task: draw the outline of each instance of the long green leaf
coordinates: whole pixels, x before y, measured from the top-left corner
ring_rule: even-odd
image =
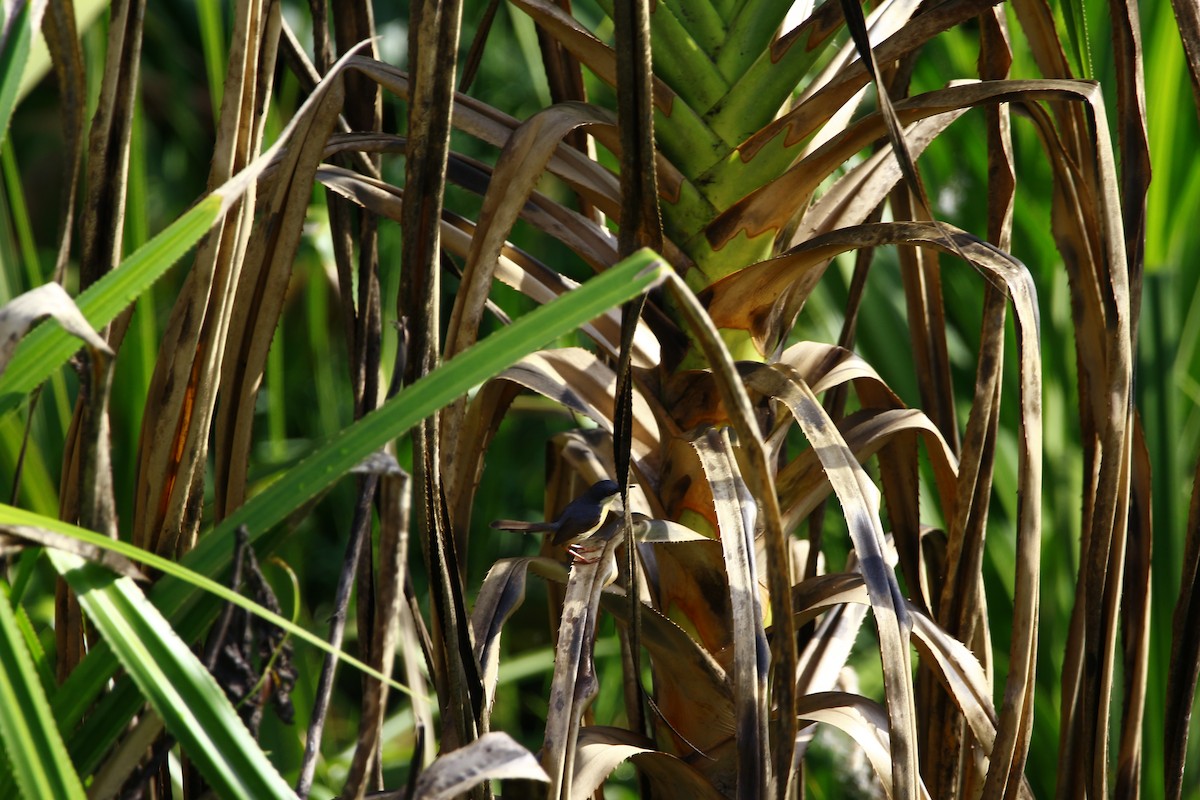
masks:
[[[56,519],[0,503],[0,532],[8,525],[17,526],[18,530],[9,532],[20,537],[19,527],[39,528],[67,536],[103,551],[110,551],[163,573],[259,617],[289,634],[320,649],[399,691],[407,693],[408,689],[355,658],[333,647],[320,637],[289,620],[208,577],[199,574],[174,561],[120,540],[116,540]]]
[[[659,257],[644,249],[559,299],[537,309],[459,355],[337,435],[211,531],[183,561],[185,566],[212,579],[225,573],[232,560],[234,530],[246,524],[252,543],[362,460],[456,398],[550,342],[657,285],[671,267]],[[75,726],[117,667],[110,650],[102,645],[92,650],[60,689],[53,704],[60,727]],[[72,753],[82,772],[91,769],[102,755],[121,723],[136,711],[137,695],[120,686],[72,737]],[[214,601],[198,601],[193,586],[167,575],[155,586],[151,598],[185,641],[198,637],[218,609]],[[0,522],[10,512],[0,505]]]
[[[657,285],[671,268],[660,257],[644,249],[579,288],[534,311],[442,365],[435,372],[411,385],[375,412],[347,428],[215,528],[183,562],[201,574],[211,575],[231,561],[233,532],[239,525],[247,525],[252,541],[283,520],[301,504],[321,492],[367,456],[410,429],[421,420],[548,343]],[[175,585],[165,585],[161,600],[175,596]]]
[[[122,665],[219,797],[248,799],[295,796],[258,745],[214,678],[131,579],[121,577],[64,551],[50,550],[47,556],[78,597],[81,607],[116,653]]]
[[[159,278],[211,228],[222,212],[223,197],[214,193],[201,201],[123,262],[119,268],[107,274],[76,298],[76,304],[90,323],[97,328],[105,326]],[[78,341],[55,323],[49,321],[37,327],[22,343],[0,380],[0,417],[17,408],[33,389],[49,377],[53,371],[63,365],[79,347]]]
[[[26,798],[84,798],[85,794],[56,725],[36,669],[25,643],[5,585],[0,587],[0,739],[3,743],[8,767],[13,771],[21,795]]]
[[[45,9],[45,0],[38,2],[27,0],[14,8],[11,19],[2,21],[8,34],[0,44],[0,143],[4,140],[12,113],[16,105],[17,93],[29,55],[34,31],[40,27],[42,13]]]
[[[1093,63],[1090,39],[1088,31],[1087,4],[1081,0],[1065,0],[1060,9],[1067,35],[1066,42],[1072,58],[1081,78],[1092,79],[1096,76]]]
[[[140,296],[196,243],[251,186],[288,143],[294,133],[326,99],[329,87],[340,80],[340,74],[365,42],[348,51],[332,68],[281,133],[276,142],[242,170],[200,201],[113,270],[76,297],[76,305],[95,328],[104,327]],[[31,391],[66,361],[77,348],[75,342],[55,323],[39,325],[22,343],[0,380],[0,418],[17,407]]]

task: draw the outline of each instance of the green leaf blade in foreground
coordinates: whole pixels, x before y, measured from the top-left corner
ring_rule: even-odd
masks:
[[[452,359],[393,398],[377,410],[347,428],[219,524],[183,562],[206,576],[217,561],[227,565],[231,558],[230,538],[237,526],[247,525],[252,542],[365,458],[467,392],[554,340],[656,286],[671,267],[650,251],[644,249],[567,294],[521,318]]]
[[[117,268],[103,277],[76,298],[76,304],[89,322],[97,329],[104,327],[143,293],[169,269],[212,227],[222,214],[223,197],[214,193],[205,198],[130,256]],[[0,379],[0,417],[18,407],[29,394],[78,350],[79,342],[51,320],[34,329],[22,343]]]
[[[77,595],[82,608],[112,648],[141,691],[220,798],[286,798],[295,796],[256,742],[213,677],[131,579],[117,577],[102,568],[62,551],[48,550],[48,558]]]
[[[559,337],[659,284],[671,266],[650,251],[642,250],[565,295],[517,320],[514,324],[491,335],[404,390],[374,412],[345,429],[200,539],[199,545],[183,561],[184,566],[217,580],[231,564],[233,531],[245,523],[252,543],[363,459],[456,398]],[[103,644],[91,651],[54,696],[55,717],[62,729],[74,728],[117,667],[111,651]],[[116,692],[71,736],[71,752],[81,772],[87,772],[99,761],[124,722],[136,712],[137,696],[117,686]],[[200,635],[217,610],[215,599],[192,603],[196,590],[184,581],[165,575],[152,590],[152,599],[182,638],[189,640]]]
[[[40,27],[40,10],[34,8],[34,2],[26,2],[16,8],[11,19],[5,20],[0,16],[0,21],[8,31],[8,37],[0,43],[0,113],[0,144],[6,139],[7,130],[17,99],[18,90],[29,55],[35,27]]]
[[[174,560],[143,549],[124,541],[111,538],[57,519],[0,503],[0,533],[11,533],[5,526],[40,530],[61,535],[88,546],[91,553],[75,553],[89,562],[121,574],[116,564],[103,560],[104,555],[114,554],[179,580],[218,599],[235,606],[282,630],[287,634],[320,649],[381,682],[388,683],[397,691],[408,692],[405,687],[348,654],[333,647],[322,638],[273,611],[218,582],[191,570]],[[44,685],[57,685],[53,675],[42,678]],[[0,782],[0,798],[5,797],[4,785]],[[61,548],[71,553],[70,547]]]
[[[0,736],[7,762],[4,768],[11,769],[23,798],[86,798],[85,793],[59,732],[32,659],[27,651],[6,587],[0,587]]]
[[[92,325],[99,329],[106,325],[139,297],[217,223],[235,202],[251,188],[299,127],[325,101],[329,87],[337,82],[337,77],[364,42],[352,48],[335,63],[284,129],[276,142],[235,175],[200,201],[113,270],[76,298],[76,305]],[[0,380],[0,417],[17,407],[31,391],[67,360],[77,347],[58,325],[46,324],[38,327],[22,344]]]

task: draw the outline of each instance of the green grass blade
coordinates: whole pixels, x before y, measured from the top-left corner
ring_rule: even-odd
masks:
[[[1060,9],[1067,34],[1066,43],[1070,45],[1068,49],[1074,67],[1079,70],[1079,77],[1092,80],[1095,76],[1089,35],[1086,3],[1081,0],[1065,0]]]
[[[242,194],[248,190],[291,138],[292,133],[327,96],[327,90],[364,42],[347,52],[333,67],[282,132],[276,142],[237,174],[200,201],[122,263],[76,298],[76,305],[96,329],[105,326],[140,296],[201,238]],[[57,324],[43,324],[36,329],[22,343],[0,380],[0,417],[17,407],[31,390],[42,382],[77,349],[76,343]]]
[[[11,769],[22,797],[29,798],[85,798],[84,790],[72,764],[52,714],[34,663],[28,651],[8,594],[8,587],[4,584],[0,589],[0,738],[3,742],[7,763],[4,768]]]
[[[41,11],[44,11],[44,5],[37,9],[34,2],[24,2],[17,8],[11,20],[5,20],[8,35],[4,41],[0,43],[0,143],[6,138],[8,125],[15,107],[18,93],[26,63],[28,61],[34,28],[40,27]]]
[[[102,535],[53,518],[29,512],[0,503],[0,530],[6,525],[39,528],[61,534],[105,551],[113,552],[184,582],[194,588],[204,591],[225,602],[231,603],[284,630],[289,634],[312,645],[402,692],[408,691],[404,686],[391,680],[357,659],[329,645],[325,640],[265,607],[239,594],[228,587],[183,566],[179,563],[120,540],[115,540]]]
[[[212,226],[222,212],[222,196],[214,194],[205,198],[123,262],[119,268],[109,273],[76,298],[79,309],[94,327],[101,328],[110,322],[182,257]],[[57,323],[47,322],[37,327],[22,343],[0,380],[0,417],[15,409],[34,388],[48,378],[52,372],[66,362],[79,346],[78,340],[66,333]]]
[[[26,286],[31,287],[38,285],[42,280],[41,267],[15,153],[11,141],[5,139],[0,147],[0,160],[13,229],[17,239],[21,259],[24,263]],[[13,296],[21,292],[13,291]]]
[[[255,741],[216,681],[131,579],[118,577],[102,568],[65,552],[50,550],[47,557],[79,598],[80,605],[116,653],[122,665],[219,797],[236,798],[294,797],[293,793]]]
[[[10,595],[10,602],[12,606],[18,628],[23,638],[26,648],[30,655],[44,691],[47,695],[48,699],[52,699],[58,685],[54,673],[53,666],[46,653],[25,608],[21,604],[14,590]]]
[[[222,4],[216,0],[202,0],[196,4],[206,71],[212,105],[214,119],[219,119],[223,93],[225,74],[225,41],[222,16]]]
[[[449,361],[393,398],[373,413],[350,426],[221,523],[184,562],[198,572],[211,576],[213,567],[230,563],[229,538],[240,524],[248,526],[252,542],[369,455],[412,428],[418,422],[546,344],[644,292],[661,281],[669,266],[653,253],[643,250],[555,301],[537,309]]]
[[[224,574],[231,562],[233,551],[232,536],[238,525],[246,524],[252,544],[309,499],[333,483],[364,458],[461,395],[550,342],[656,285],[670,267],[659,257],[645,249],[556,300],[533,311],[459,355],[337,435],[256,496],[200,540],[199,545],[183,561],[184,566],[211,579]],[[55,698],[56,719],[63,728],[75,726],[117,667],[110,649],[102,645],[91,651],[62,686]],[[185,641],[200,635],[217,610],[216,602],[196,602],[196,592],[191,585],[167,574],[154,588],[151,598]],[[121,723],[136,711],[136,697],[118,687],[121,697],[107,701],[72,738],[72,752],[82,771],[88,770],[107,748],[106,736],[115,736]],[[0,506],[0,520],[12,512]]]

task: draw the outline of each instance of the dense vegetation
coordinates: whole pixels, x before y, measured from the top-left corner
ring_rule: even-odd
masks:
[[[1193,4],[957,0],[799,3],[753,0],[430,2],[407,5],[199,0],[194,4],[11,2],[0,48],[0,305],[0,560],[0,797],[361,797],[384,788],[427,798],[472,793],[681,797],[1181,797],[1195,792],[1200,756],[1188,736],[1200,651],[1200,504],[1190,492],[1200,433],[1197,257],[1200,23]],[[623,501],[580,553],[488,527],[495,519],[551,520],[594,482],[619,481]]]

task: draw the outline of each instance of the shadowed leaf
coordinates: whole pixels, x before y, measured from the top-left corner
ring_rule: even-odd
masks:
[[[493,732],[483,735],[467,746],[443,755],[422,773],[416,784],[414,797],[423,800],[448,800],[488,780],[520,779],[546,782],[548,778],[531,753],[519,745],[507,733]]]

